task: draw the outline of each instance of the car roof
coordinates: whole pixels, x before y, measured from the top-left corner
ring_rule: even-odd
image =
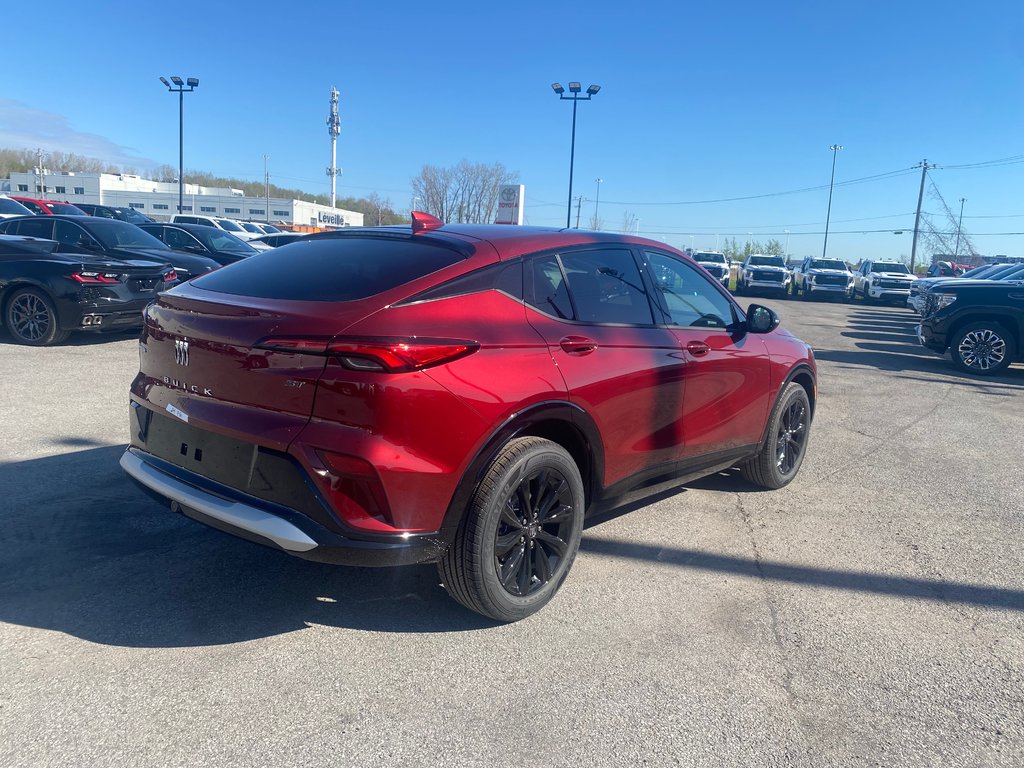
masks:
[[[450,242],[454,238],[464,243],[487,242],[494,248],[500,259],[508,259],[537,251],[583,245],[633,245],[658,248],[689,259],[685,254],[667,244],[632,235],[576,229],[563,229],[527,226],[490,224],[446,224],[438,227],[414,233],[409,225],[391,225],[375,227],[353,227],[312,234],[311,238],[378,236],[410,236],[428,239],[435,238]]]

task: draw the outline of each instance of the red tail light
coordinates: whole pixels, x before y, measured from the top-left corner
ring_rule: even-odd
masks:
[[[163,282],[170,282],[178,279],[178,276],[175,270],[172,269],[165,273],[163,277]]]
[[[82,284],[115,284],[121,282],[119,275],[116,273],[103,273],[92,271],[82,271],[69,276],[71,279]]]
[[[330,356],[346,367],[354,370],[392,372],[407,372],[447,363],[476,351],[480,347],[477,342],[468,340],[421,338],[350,338],[333,341],[324,338],[308,337],[268,337],[255,344],[257,348]]]

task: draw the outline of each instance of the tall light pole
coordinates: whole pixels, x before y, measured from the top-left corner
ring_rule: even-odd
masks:
[[[964,206],[966,198],[960,198],[961,206],[957,232],[956,246],[955,248],[954,259],[958,258],[959,247],[959,243],[961,235],[963,214]]]
[[[560,100],[569,100],[573,102],[571,145],[569,183],[566,228],[571,227],[571,211],[573,199],[572,193],[573,179],[576,121],[577,102],[581,100],[591,100],[593,96],[600,91],[601,85],[592,85],[587,89],[586,96],[581,96],[581,83],[573,81],[568,84],[570,95],[565,95],[565,90],[560,83],[553,83],[551,87]]]
[[[268,167],[268,154],[263,154],[264,164],[265,188],[266,203],[265,206],[265,220],[268,224],[270,221],[270,191]]]
[[[834,144],[829,147],[833,152],[833,159],[830,183],[830,187],[824,237],[822,258],[824,259],[826,255],[831,206],[833,190],[837,152],[843,149],[842,145]]]
[[[789,254],[789,248],[788,250],[790,232],[787,228],[784,232],[786,236],[786,240],[785,251],[786,259],[788,262]]]
[[[595,229],[600,229],[600,223],[598,217],[600,194],[600,186],[603,182],[603,179],[599,177],[595,180],[597,187],[594,219]]]
[[[179,96],[179,192],[178,214],[182,213],[183,201],[183,93],[194,91],[199,85],[199,79],[190,77],[184,82],[180,76],[171,76],[171,82],[161,75],[160,80],[172,93],[176,92]]]

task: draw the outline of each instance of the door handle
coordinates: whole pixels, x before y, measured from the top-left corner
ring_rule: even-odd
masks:
[[[594,351],[598,346],[596,342],[589,338],[581,336],[568,336],[561,339],[559,343],[561,348],[568,354],[581,355],[585,355]]]
[[[710,351],[710,347],[706,343],[698,341],[691,341],[686,344],[686,351],[695,356],[701,356],[706,354]]]

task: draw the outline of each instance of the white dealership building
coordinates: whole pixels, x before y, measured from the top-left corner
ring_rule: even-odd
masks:
[[[0,191],[9,195],[133,208],[157,220],[166,220],[177,211],[179,191],[177,182],[160,182],[129,174],[59,172],[47,173],[42,179],[34,172],[11,172],[9,180],[0,180]],[[215,216],[234,219],[328,228],[363,225],[364,214],[301,200],[245,196],[242,190],[231,188],[217,188],[185,183],[182,212]]]

